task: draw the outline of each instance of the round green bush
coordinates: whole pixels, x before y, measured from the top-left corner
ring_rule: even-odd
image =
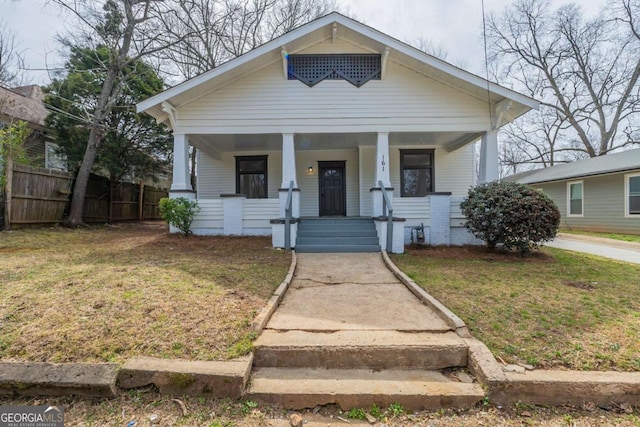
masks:
[[[180,230],[183,234],[188,235],[192,234],[190,228],[195,215],[200,211],[200,207],[197,204],[197,202],[183,197],[177,198],[162,198],[159,203],[159,209],[161,217],[171,225]]]
[[[545,194],[532,188],[527,185],[509,182],[494,182],[482,184],[470,189],[466,198],[461,204],[462,211],[467,219],[464,225],[476,237],[486,242],[489,249],[493,250],[499,245],[511,250],[515,249],[527,254],[533,248],[539,247],[543,242],[551,240],[556,236],[560,223],[560,213],[554,202]]]

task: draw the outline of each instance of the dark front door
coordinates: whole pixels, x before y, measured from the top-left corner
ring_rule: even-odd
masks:
[[[346,216],[346,210],[345,172],[345,161],[333,162],[319,162],[319,184],[320,188],[319,211],[319,216]]]

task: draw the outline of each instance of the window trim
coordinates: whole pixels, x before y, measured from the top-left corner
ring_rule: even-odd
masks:
[[[264,197],[250,197],[247,195],[245,195],[246,198],[257,199],[264,199],[269,197],[268,190],[269,190],[268,183],[268,155],[250,155],[248,156],[235,156],[236,162],[235,166],[236,186],[236,194],[243,194],[240,190],[240,176],[242,175],[240,172],[239,163],[242,161],[249,161],[264,160],[264,173],[265,177],[264,184]]]
[[[640,217],[640,213],[631,213],[630,210],[629,200],[630,196],[630,179],[634,177],[640,177],[640,172],[636,173],[632,173],[626,174],[624,176],[625,187],[624,188],[624,209],[625,217],[631,218],[635,218]]]
[[[584,208],[585,188],[583,180],[576,180],[572,181],[568,181],[566,189],[567,193],[566,199],[567,197],[567,217],[573,217],[577,218],[580,217],[584,217]],[[581,214],[571,214],[571,185],[581,184]]]
[[[401,197],[413,198],[414,197],[424,197],[431,193],[435,192],[435,149],[399,149],[400,165],[400,189]],[[404,154],[426,154],[430,155],[431,159],[431,167],[423,169],[431,169],[431,186],[430,190],[424,195],[414,196],[405,194],[404,177]]]

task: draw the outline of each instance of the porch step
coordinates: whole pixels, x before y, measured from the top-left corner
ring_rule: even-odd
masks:
[[[254,372],[250,388],[247,393],[247,398],[281,406],[288,409],[298,410],[306,408],[313,408],[319,405],[337,404],[344,410],[355,408],[368,408],[375,404],[380,407],[385,407],[393,403],[397,403],[410,410],[450,408],[468,408],[473,406],[483,398],[484,392],[478,383],[456,382],[439,372],[423,370],[393,370],[375,371],[363,369],[258,368]]]
[[[380,252],[380,247],[377,232],[372,219],[368,218],[304,218],[299,222],[295,250],[300,253],[339,252]]]
[[[312,332],[296,330],[280,331],[266,329],[254,343],[254,367],[349,369],[372,369],[376,370],[395,369],[409,369],[434,370],[467,365],[468,346],[456,333],[403,332],[390,330],[350,330],[319,332]]]
[[[345,235],[337,236],[299,236],[298,234],[296,245],[330,245],[337,246],[360,245],[379,245],[378,236],[343,236]]]
[[[299,253],[351,253],[374,252],[380,252],[381,250],[380,245],[336,245],[332,244],[322,245],[296,245],[295,250]]]

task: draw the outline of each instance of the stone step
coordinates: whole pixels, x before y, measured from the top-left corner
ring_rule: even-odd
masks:
[[[332,224],[324,225],[302,225],[302,222],[297,229],[303,233],[310,232],[335,231],[348,232],[360,232],[364,231],[372,233],[377,233],[374,224],[347,225],[330,225]]]
[[[347,330],[323,332],[312,332],[296,330],[280,331],[266,329],[254,343],[254,366],[259,367],[321,368],[330,369],[350,369],[365,368],[378,370],[391,369],[411,369],[434,370],[453,367],[463,367],[467,366],[468,346],[455,332],[440,333],[418,332],[403,332],[391,330]]]
[[[374,252],[380,252],[381,250],[380,245],[337,245],[333,244],[319,245],[300,245],[296,244],[295,250],[299,253],[351,253]]]
[[[377,237],[377,233],[375,229],[371,230],[366,230],[362,229],[352,230],[329,229],[317,230],[306,230],[298,228],[297,234],[298,238],[303,237],[347,237],[345,236],[354,237]]]
[[[260,368],[255,370],[246,397],[250,399],[277,405],[287,409],[296,410],[330,404],[337,404],[344,410],[355,408],[368,408],[375,404],[380,407],[385,407],[393,403],[397,403],[410,410],[450,408],[468,408],[473,406],[483,398],[485,391],[476,383],[468,383],[453,381],[437,371],[405,370],[393,370],[375,371],[358,369],[354,370],[301,369],[281,368]]]
[[[318,217],[316,218],[303,218],[300,220],[300,224],[368,224],[373,222],[373,219],[365,217],[351,217],[353,218],[345,217],[338,217],[332,218],[330,217],[326,218]]]
[[[296,245],[332,245],[336,246],[351,245],[379,245],[379,240],[377,236],[338,236],[315,236],[311,237],[297,235]]]

